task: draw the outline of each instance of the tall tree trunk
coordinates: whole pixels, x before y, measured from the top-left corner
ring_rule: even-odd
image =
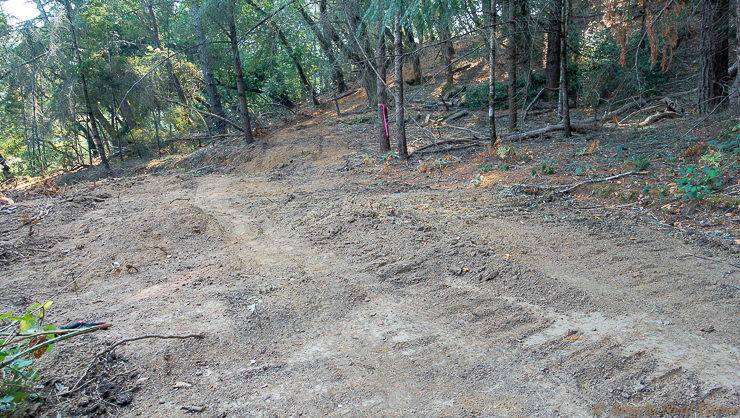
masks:
[[[491,23],[492,5],[490,0],[482,0],[482,4],[483,24],[484,27],[482,31],[482,37],[487,47],[489,47],[488,42],[489,44],[490,38],[488,28]]]
[[[123,100],[120,106],[121,115],[122,115],[125,121],[129,131],[132,131],[137,128],[138,125],[136,120],[133,116],[132,111],[128,103],[128,100]]]
[[[721,102],[722,98],[725,94],[722,83],[728,74],[729,60],[729,0],[702,0],[701,3],[703,8],[701,20],[700,43],[700,72],[698,110],[703,113],[710,111]]]
[[[254,142],[252,132],[248,106],[247,105],[243,72],[238,45],[238,39],[233,12],[233,6],[229,3],[227,12],[229,27],[229,35],[234,64],[235,78],[239,100],[240,113],[243,129],[244,139],[248,145]]]
[[[497,139],[495,115],[495,90],[496,74],[495,70],[496,62],[496,53],[495,55],[496,45],[495,12],[496,6],[495,0],[489,0],[490,4],[488,20],[488,49],[489,71],[489,122],[490,144],[493,147]]]
[[[312,100],[312,102],[315,106],[319,106],[320,102],[317,97],[316,93],[306,75],[302,65],[297,55],[281,29],[275,24],[273,24],[277,34],[286,51],[292,60],[298,72],[300,80],[307,91]]]
[[[70,0],[64,0],[65,9],[69,25],[72,47],[76,61],[78,65],[80,78],[87,112],[94,140],[96,141],[99,154],[101,157],[101,161],[107,173],[112,173],[101,137],[96,124],[90,99],[88,87],[76,37],[75,27],[73,21]]]
[[[734,100],[735,98],[736,109],[740,112],[740,0],[736,0],[736,29],[737,47],[736,45],[737,61],[736,63],[737,67],[737,71],[735,77],[734,87],[735,95]],[[740,116],[739,112],[738,116]]]
[[[525,85],[523,95],[525,99],[522,107],[526,106],[526,99],[529,95],[533,85],[533,71],[535,48],[533,40],[532,32],[530,29],[530,15],[527,0],[520,0],[520,21],[519,30],[521,34],[520,39],[519,49],[524,56],[523,59],[523,68],[522,72],[525,79]]]
[[[509,112],[509,124],[508,129],[510,132],[515,130],[517,125],[517,105],[516,101],[517,85],[517,37],[518,39],[516,19],[517,18],[518,0],[509,0],[508,5],[508,30],[507,53],[508,92]]]
[[[322,51],[331,65],[332,79],[337,88],[337,92],[341,93],[347,90],[347,86],[345,81],[343,72],[337,58],[334,54],[331,41],[327,35],[323,33],[316,21],[312,19],[305,9],[305,7],[299,7],[299,11],[304,20],[318,41]]]
[[[363,89],[365,90],[368,102],[368,107],[373,108],[377,103],[377,89],[376,85],[377,77],[366,58],[372,55],[374,50],[366,30],[362,22],[362,18],[359,14],[359,5],[352,1],[345,0],[340,3],[346,20],[348,24],[348,31],[344,36],[340,37],[328,13],[326,0],[320,0],[319,4],[320,14],[320,23],[326,34],[348,60],[358,67]]]
[[[420,58],[420,53],[418,50],[417,44],[414,38],[412,27],[408,22],[404,29],[408,46],[408,50],[411,55],[412,61],[412,65],[414,73],[414,85],[421,85],[424,81],[423,73]]]
[[[210,49],[205,37],[202,21],[202,13],[201,15],[199,0],[195,0],[191,6],[192,16],[192,24],[197,46],[199,58],[210,106],[210,112],[225,119],[225,115],[217,89],[216,82],[211,66],[211,62]],[[226,124],[220,119],[211,118],[211,123],[216,133],[222,134],[226,132]]]
[[[319,107],[320,103],[316,95],[316,93],[306,75],[303,67],[298,57],[287,38],[279,26],[275,22],[273,19],[270,23],[278,38],[283,45],[285,49],[295,66],[302,84],[311,98],[314,105]],[[251,6],[262,16],[267,17],[268,15],[264,10],[251,0],[245,0],[245,3]]]
[[[158,106],[155,113],[154,111],[153,114],[155,129],[155,135],[157,143],[158,151],[158,155],[161,154],[161,143],[159,130],[160,120],[161,119],[160,110]]]
[[[438,32],[440,40],[440,45],[443,61],[445,67],[446,79],[446,85],[451,86],[454,82],[452,63],[452,59],[449,46],[449,39],[447,38],[448,30],[444,27],[445,23],[440,22]]]
[[[106,133],[112,138],[116,137],[115,129],[111,123],[103,114],[100,110],[97,105],[93,105],[93,113],[97,122],[98,122]]]
[[[395,112],[399,159],[404,160],[408,158],[408,153],[406,141],[403,86],[404,86],[403,77],[403,52],[400,17],[401,13],[401,5],[396,6],[394,21],[394,47],[395,57],[394,61],[395,73],[395,79],[394,83],[396,96],[395,99]]]
[[[546,87],[552,89],[557,89],[560,77],[560,57],[561,41],[560,32],[561,26],[560,21],[560,17],[562,13],[562,0],[550,0],[550,7],[548,11],[549,19],[547,29],[546,75]],[[549,100],[555,99],[555,92],[548,92],[547,96]]]
[[[565,136],[569,138],[571,135],[571,127],[569,109],[567,74],[567,35],[569,20],[570,4],[570,0],[564,0],[564,4],[562,8],[561,44],[560,73],[560,87],[559,92],[561,105]]]
[[[447,23],[443,28],[445,42],[447,46],[450,59],[454,57],[456,53],[454,48],[454,44],[452,40],[452,37],[450,29],[450,23]]]
[[[151,3],[147,5],[147,9],[150,16],[152,28],[151,33],[152,39],[158,49],[164,50],[161,40],[159,24],[153,9],[153,5]],[[181,84],[180,80],[174,72],[171,62],[168,59],[165,63],[165,67],[169,75],[177,93],[180,102],[187,105],[188,101]]]
[[[384,17],[384,0],[379,0],[378,13],[376,23],[377,44],[376,45],[376,67],[378,76],[377,83],[378,117],[378,139],[381,152],[386,152],[390,151],[390,142],[387,127],[387,118],[386,107],[387,103],[386,80],[386,47]],[[398,83],[398,78],[395,82]]]

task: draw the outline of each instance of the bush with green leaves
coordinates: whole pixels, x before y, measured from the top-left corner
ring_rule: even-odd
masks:
[[[0,416],[4,416],[22,407],[25,403],[40,399],[39,395],[34,388],[34,383],[40,379],[41,375],[37,369],[34,361],[53,349],[54,345],[60,341],[104,328],[110,327],[107,323],[86,324],[68,329],[59,329],[51,324],[45,325],[46,313],[53,302],[49,301],[43,304],[38,303],[31,305],[21,316],[11,312],[0,315]]]
[[[721,169],[716,167],[702,167],[694,165],[690,165],[683,169],[676,172],[682,176],[677,181],[677,192],[674,196],[687,200],[693,198],[701,200],[707,195],[720,190],[722,186]]]
[[[489,82],[483,82],[468,90],[464,94],[464,100],[471,110],[479,110],[488,107],[489,101]],[[508,97],[507,85],[500,83],[495,86],[495,100],[501,101],[501,106],[505,105],[502,100]]]
[[[56,330],[54,325],[43,326],[44,313],[52,303],[48,301],[45,305],[34,304],[21,316],[14,316],[14,311],[0,316],[3,325],[0,329],[0,382],[0,415],[11,412],[16,409],[25,401],[37,399],[38,395],[33,390],[33,384],[41,377],[35,367],[33,358],[38,358],[53,348],[53,344],[42,345],[52,339],[54,335],[44,332]],[[32,348],[36,348],[35,350],[28,352]]]
[[[626,160],[625,163],[629,166],[635,171],[640,171],[644,170],[650,166],[650,162],[648,157],[641,155],[635,155]]]

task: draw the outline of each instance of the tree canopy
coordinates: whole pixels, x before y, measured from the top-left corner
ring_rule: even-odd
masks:
[[[510,111],[509,130],[516,129],[516,111],[542,87],[555,91],[562,84],[561,100],[594,106],[656,94],[677,65],[674,53],[682,44],[700,35],[700,49],[690,70],[700,77],[698,110],[706,112],[726,103],[737,67],[738,56],[730,53],[738,35],[732,0],[675,1],[611,0],[596,2],[549,0],[470,1],[374,0],[242,0],[190,0],[183,2],[164,0],[82,0],[36,1],[39,16],[25,22],[0,14],[0,93],[3,108],[0,117],[0,152],[15,174],[44,174],[47,170],[155,155],[178,140],[198,132],[214,137],[229,132],[243,132],[246,142],[252,142],[251,126],[274,115],[291,111],[301,101],[320,104],[322,93],[343,94],[353,82],[365,89],[370,107],[396,93],[377,87],[385,82],[384,70],[399,56],[414,68],[411,83],[424,83],[426,75],[451,78],[459,58],[506,61],[482,90],[482,105],[494,106],[498,96],[507,97]],[[455,49],[456,41],[473,44],[461,58]],[[421,66],[438,61],[434,71]],[[495,89],[496,82],[506,84],[508,89]]]

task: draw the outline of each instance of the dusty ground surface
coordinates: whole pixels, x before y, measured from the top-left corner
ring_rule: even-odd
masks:
[[[513,163],[510,172],[492,171],[471,187],[478,166],[460,163],[481,149],[450,154],[449,165],[430,166],[438,157],[399,164],[371,153],[375,143],[372,123],[331,123],[328,109],[275,128],[265,146],[199,152],[176,169],[72,185],[52,197],[23,192],[7,192],[17,203],[0,211],[0,311],[22,310],[35,301],[54,300],[50,320],[59,326],[79,320],[111,322],[113,327],[60,344],[40,361],[47,402],[33,415],[72,417],[108,415],[128,417],[449,416],[587,417],[637,413],[636,408],[653,408],[649,415],[699,416],[710,407],[740,407],[740,286],[737,247],[730,235],[713,236],[676,225],[684,205],[662,210],[613,198],[631,182],[632,176],[606,183],[618,188],[597,199],[603,183],[565,196],[534,192],[510,179],[525,178],[541,161]],[[120,346],[112,357],[81,380],[88,384],[70,396],[57,396],[78,382],[96,352],[119,340],[145,334],[204,334],[204,339],[145,339]],[[517,145],[522,154],[540,152],[554,158],[553,148],[569,147],[568,156],[599,138],[601,149],[616,149],[617,134],[608,132],[570,141],[534,140]],[[30,234],[17,220],[46,213]],[[228,170],[220,170],[203,155],[218,153]],[[544,185],[556,177],[527,179]],[[588,158],[611,158],[604,150]],[[121,273],[113,273],[112,262],[120,263]]]

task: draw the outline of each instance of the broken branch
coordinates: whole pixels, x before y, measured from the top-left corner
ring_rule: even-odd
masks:
[[[669,111],[667,112],[663,112],[652,115],[648,117],[637,125],[641,127],[644,127],[659,121],[663,119],[670,118],[672,119],[681,117],[680,113],[674,112]]]
[[[468,115],[470,113],[466,110],[462,110],[458,112],[448,117],[447,117],[446,121],[449,122],[451,122],[464,116]]]
[[[166,101],[183,107],[208,116],[215,118],[224,122],[230,125],[239,131],[243,132],[243,127],[236,124],[227,119],[212,113],[197,109],[188,105],[186,105],[177,101],[169,99],[170,98],[160,97],[162,99]]]
[[[569,186],[565,189],[554,192],[557,193],[566,193],[580,186],[585,184],[594,183],[612,180],[631,175],[642,175],[647,173],[645,172],[640,172],[632,171],[612,176],[604,178],[588,180]]]

